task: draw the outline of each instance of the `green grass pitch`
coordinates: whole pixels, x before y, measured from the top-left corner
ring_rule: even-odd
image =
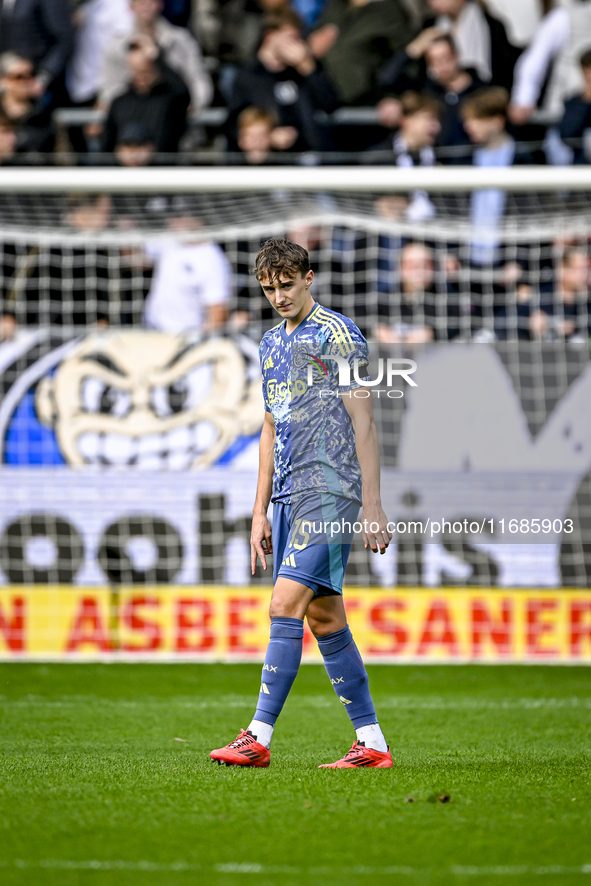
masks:
[[[0,882],[5,886],[107,886],[235,886],[349,886],[383,884],[480,884],[566,886],[591,882],[591,671],[583,667],[379,666],[368,668],[376,706],[396,760],[394,770],[317,770],[317,764],[335,759],[350,748],[354,734],[321,666],[303,666],[276,730],[269,770],[239,770],[210,763],[208,750],[226,743],[249,722],[260,679],[260,665],[72,665],[8,664],[0,666]]]

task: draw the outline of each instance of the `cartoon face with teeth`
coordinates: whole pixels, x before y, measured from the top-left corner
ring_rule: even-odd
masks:
[[[213,464],[240,438],[255,434],[261,427],[264,414],[258,372],[233,340],[219,338],[193,343],[182,337],[160,332],[130,331],[92,334],[73,349],[60,365],[53,378],[44,378],[37,387],[36,408],[40,421],[54,429],[64,458],[72,465],[94,464],[155,469],[183,470],[190,467],[203,468]]]

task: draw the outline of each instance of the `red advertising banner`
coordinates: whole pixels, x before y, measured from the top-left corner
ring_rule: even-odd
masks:
[[[14,586],[0,590],[0,660],[123,660],[262,661],[269,636],[268,591],[254,588],[164,586],[118,589],[59,586],[36,587]],[[349,621],[364,659],[370,662],[498,662],[591,663],[591,591],[456,589],[437,589],[347,590],[345,596]],[[304,661],[321,661],[314,638],[306,628],[304,647]]]

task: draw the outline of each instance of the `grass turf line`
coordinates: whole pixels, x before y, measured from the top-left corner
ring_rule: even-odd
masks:
[[[250,721],[260,677],[260,665],[66,665],[0,664],[0,881],[5,886],[102,884],[162,886],[255,884],[259,886],[333,886],[382,883],[435,884],[591,884],[591,678],[588,668],[455,666],[368,667],[375,704],[395,758],[394,770],[331,771],[316,769],[346,752],[355,736],[321,666],[303,666],[277,727],[269,770],[228,769],[209,762],[208,751],[229,741]],[[442,805],[436,798],[446,791],[452,800]]]

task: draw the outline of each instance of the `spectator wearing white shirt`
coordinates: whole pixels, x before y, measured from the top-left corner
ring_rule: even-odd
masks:
[[[476,0],[428,0],[429,6],[435,17],[425,19],[423,29],[435,26],[443,32],[451,34],[458,51],[459,62],[462,67],[475,69],[480,79],[485,82],[511,89],[515,64],[520,51],[509,42],[504,25],[499,20],[488,14]]]
[[[574,0],[569,5],[552,10],[542,21],[530,46],[520,59],[516,67],[510,117],[515,124],[522,125],[528,121],[536,108],[544,84],[551,70],[541,110],[549,121],[557,121],[563,113],[565,100],[584,89],[584,83],[579,62],[581,54],[591,47],[591,0]]]
[[[132,14],[132,28],[125,34],[117,35],[108,46],[105,54],[99,94],[99,107],[106,110],[116,96],[125,92],[129,82],[129,74],[126,61],[128,44],[134,35],[145,35],[153,40],[159,49],[163,60],[185,83],[191,95],[191,109],[196,112],[210,103],[213,95],[213,88],[210,76],[205,69],[199,46],[187,29],[172,25],[161,15],[162,7],[162,0],[130,0],[130,7]]]
[[[528,46],[541,19],[542,12],[540,0],[497,0],[487,0],[487,8],[490,14],[503,22],[509,39],[514,46],[521,47]]]
[[[155,264],[151,289],[145,305],[145,320],[148,327],[177,334],[188,332],[198,332],[203,335],[217,331],[226,322],[231,291],[231,266],[220,246],[211,242],[182,242],[176,239],[152,241],[147,244],[146,254]],[[198,226],[194,219],[180,216],[170,220],[170,225],[179,231]]]
[[[95,101],[98,92],[104,57],[107,47],[117,35],[129,34],[133,25],[133,19],[128,0],[89,0],[80,5],[74,15],[74,22],[76,26],[75,49],[66,74],[66,84],[71,101],[77,105],[82,105]]]

